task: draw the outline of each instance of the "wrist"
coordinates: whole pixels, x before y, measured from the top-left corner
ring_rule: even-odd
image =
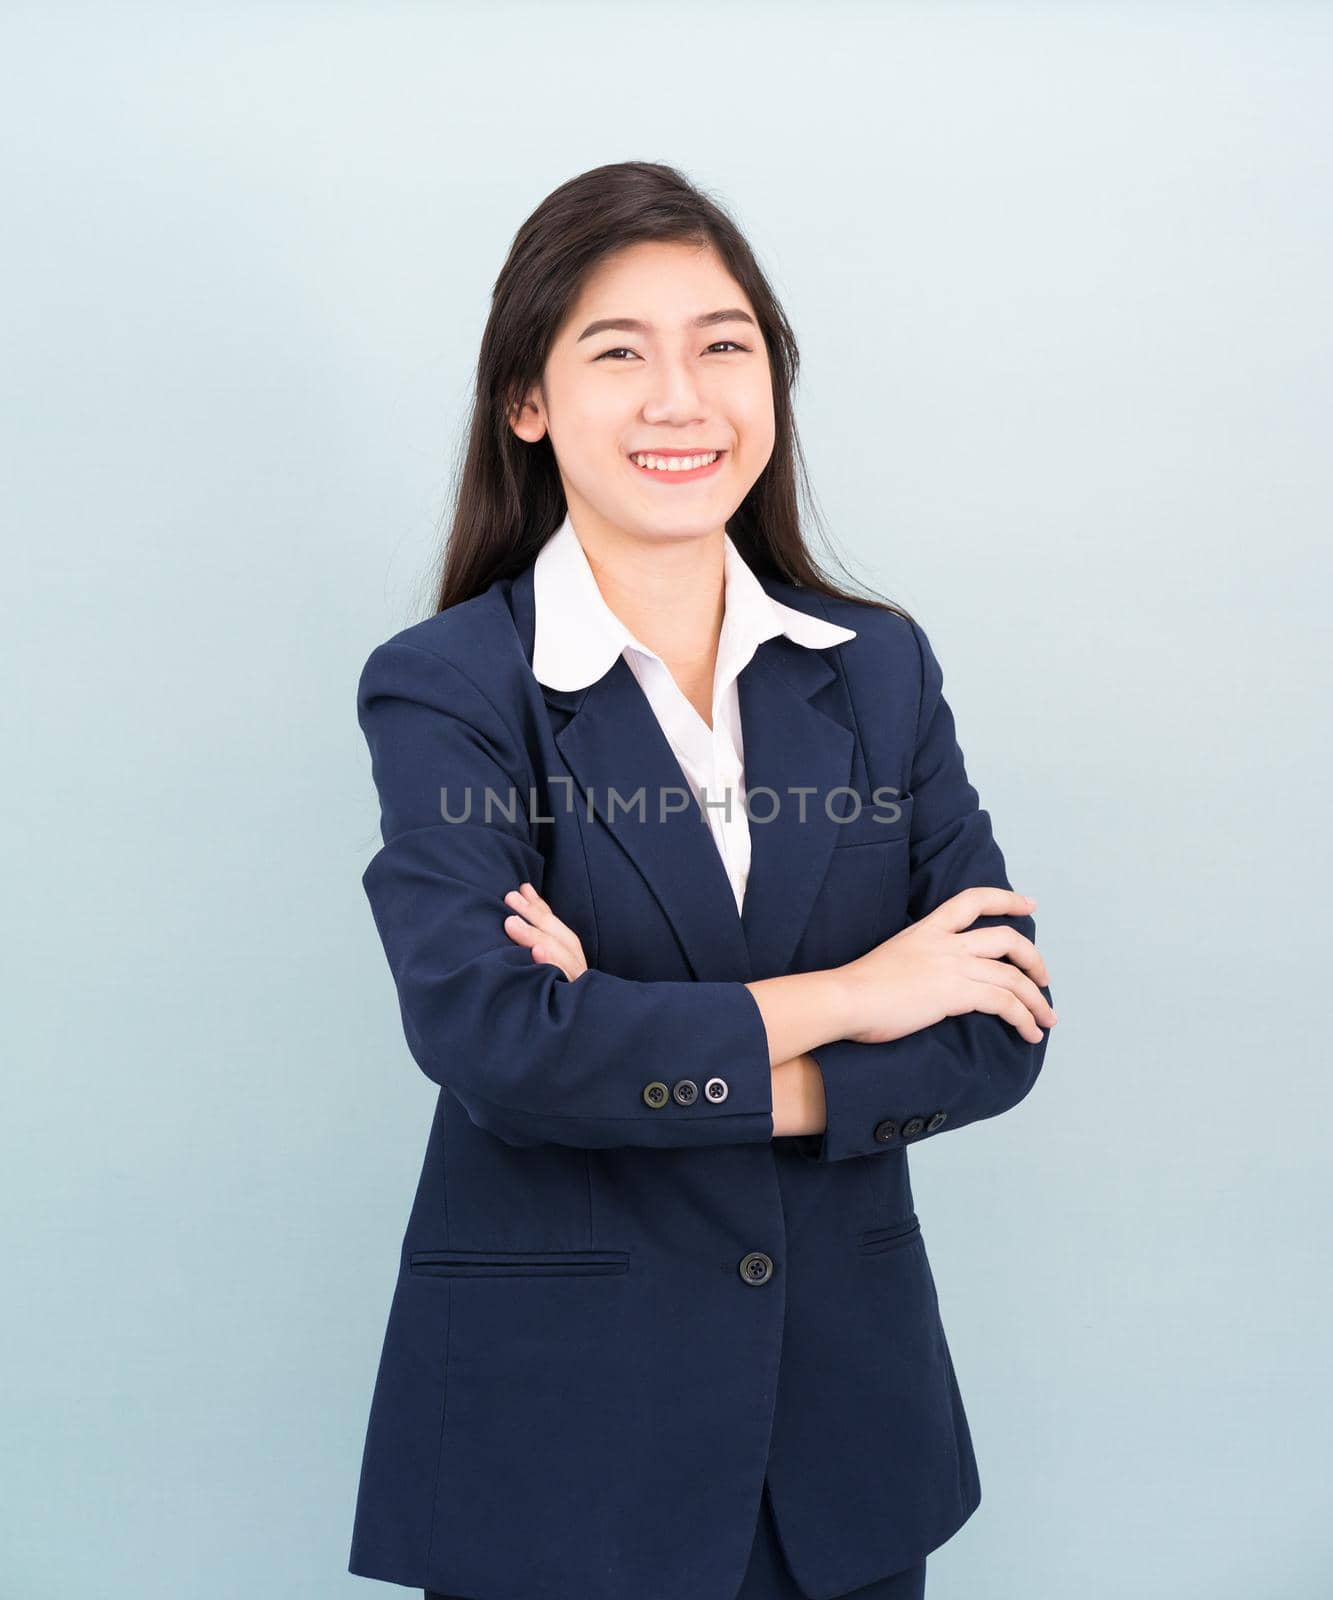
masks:
[[[773,1112],[774,1136],[799,1136],[823,1132],[827,1115],[822,1072],[817,1061],[809,1054],[801,1054],[773,1067]]]
[[[863,1024],[859,1005],[859,986],[852,975],[848,965],[823,970],[820,976],[824,981],[823,1010],[830,1029],[828,1041],[852,1037]]]

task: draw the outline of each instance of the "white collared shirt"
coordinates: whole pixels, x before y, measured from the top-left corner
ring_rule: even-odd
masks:
[[[534,566],[535,633],[532,671],[539,682],[563,690],[582,688],[600,680],[622,654],[636,678],[708,822],[741,911],[750,867],[751,839],[745,807],[744,756],[737,678],[763,641],[781,634],[806,648],[821,649],[854,638],[856,632],[781,604],[767,594],[728,534],[724,534],[725,609],[715,668],[711,730],[682,692],[662,659],[633,635],[607,605],[568,514],[537,555]]]

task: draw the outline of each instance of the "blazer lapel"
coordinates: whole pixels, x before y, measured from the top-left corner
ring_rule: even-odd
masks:
[[[830,791],[851,783],[855,742],[853,732],[815,704],[814,697],[838,676],[823,655],[780,636],[762,643],[738,679],[752,855],[743,908],[743,931],[751,959],[752,979],[785,974],[829,865],[839,826],[828,814],[826,804]]]
[[[827,868],[838,826],[824,810],[828,791],[851,781],[855,737],[847,727],[811,702],[838,675],[822,655],[780,636],[762,643],[738,678],[752,854],[742,915],[738,916],[725,866],[674,753],[629,665],[621,657],[603,677],[585,689],[562,691],[539,685],[547,702],[569,718],[554,730],[555,743],[589,806],[634,863],[671,921],[694,975],[699,981],[748,980],[785,972]],[[532,577],[530,564],[511,582],[510,601],[519,638],[531,663],[533,635]],[[661,815],[662,798],[682,809]],[[800,819],[801,788],[807,788],[804,822]]]
[[[572,718],[555,736],[557,746],[591,806],[638,868],[673,925],[695,976],[701,980],[748,979],[750,958],[725,866],[683,772],[628,664],[621,657],[604,677],[586,689]]]

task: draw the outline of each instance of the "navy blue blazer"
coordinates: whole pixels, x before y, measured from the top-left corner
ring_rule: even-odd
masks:
[[[774,1138],[767,1032],[745,981],[833,966],[862,954],[968,885],[1011,887],[989,818],[967,778],[938,664],[921,626],[892,613],[762,578],[775,599],[857,629],[857,638],[818,652],[775,636],[738,677],[753,855],[742,915],[697,806],[660,816],[658,791],[686,792],[685,777],[625,660],[580,691],[546,689],[532,676],[532,566],[373,649],[359,679],[358,709],[381,805],[383,843],[362,878],[395,985],[409,1050],[440,1091],[404,1238],[365,1438],[349,1565],[355,1575],[497,1600],[732,1600],[745,1571],[766,1474],[783,1549],[809,1596],[836,1596],[917,1562],[958,1530],[980,1501],[978,1471],[909,1179],[908,1148],[1011,1109],[1031,1090],[1046,1053],[992,1013],[966,1013],[882,1045],[839,1040],[813,1050],[824,1075],[828,1128],[822,1135]],[[581,938],[589,969],[573,983],[505,936],[503,895],[527,878]],[[1004,922],[1033,937],[1033,919],[982,917],[976,927]],[[843,785],[867,808],[851,823],[828,814],[854,808]],[[814,790],[803,821],[791,790]]]

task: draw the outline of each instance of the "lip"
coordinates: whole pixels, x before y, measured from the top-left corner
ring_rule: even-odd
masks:
[[[710,453],[706,450],[682,450],[655,449],[626,454],[626,460],[632,471],[642,479],[666,485],[697,481],[715,473],[722,467],[728,451],[719,450],[714,461],[704,466],[687,471],[675,471],[667,472],[639,467],[632,458],[633,454],[647,454],[667,459],[677,459],[693,455]]]

